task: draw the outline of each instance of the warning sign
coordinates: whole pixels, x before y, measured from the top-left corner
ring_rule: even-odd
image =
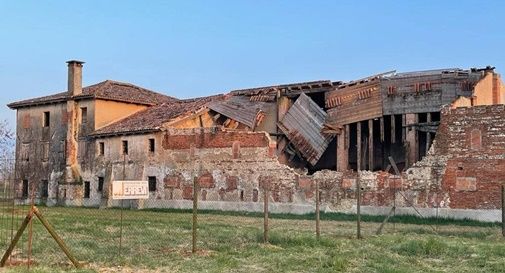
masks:
[[[149,195],[148,185],[148,181],[112,181],[112,199],[124,200],[127,199],[148,199]]]

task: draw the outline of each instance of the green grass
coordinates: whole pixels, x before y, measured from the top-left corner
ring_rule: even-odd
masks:
[[[164,210],[137,211],[124,210],[122,248],[119,256],[120,211],[113,209],[100,210],[95,208],[39,208],[62,237],[78,259],[86,264],[85,269],[73,269],[66,258],[38,221],[33,224],[33,254],[34,266],[28,271],[26,266],[8,267],[5,272],[198,272],[427,272],[505,272],[505,243],[496,224],[447,220],[437,222],[413,217],[397,217],[394,223],[387,224],[381,237],[374,235],[382,218],[365,217],[361,227],[365,239],[355,240],[355,223],[352,215],[336,214],[323,214],[321,226],[322,234],[319,240],[315,238],[313,215],[273,214],[270,223],[269,244],[263,244],[263,220],[261,214],[241,213],[218,213],[214,211],[207,211],[199,214],[198,253],[191,255],[191,214],[186,211]],[[27,240],[24,234],[20,247],[14,252],[13,260],[24,263],[27,258]],[[427,223],[436,227],[436,234]],[[7,224],[0,220],[1,229]],[[5,249],[5,241],[1,248]]]

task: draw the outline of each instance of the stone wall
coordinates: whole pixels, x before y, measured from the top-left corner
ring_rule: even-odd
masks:
[[[270,183],[270,198],[273,212],[307,213],[314,210],[316,183],[319,183],[322,209],[326,211],[355,212],[356,206],[356,188],[358,180],[363,194],[362,201],[365,213],[382,213],[394,203],[406,213],[416,213],[410,207],[414,206],[427,215],[439,214],[449,217],[468,217],[478,219],[483,211],[494,213],[501,206],[499,189],[505,172],[505,110],[503,105],[445,109],[442,113],[442,118],[435,141],[427,155],[399,176],[386,172],[354,171],[338,172],[324,169],[309,176],[303,171],[288,167],[277,160],[275,144],[266,133],[223,130],[217,128],[193,129],[166,129],[162,132],[94,139],[87,143],[88,151],[80,159],[82,182],[89,182],[91,187],[90,198],[84,198],[82,185],[60,185],[58,190],[67,204],[112,206],[117,204],[108,199],[110,182],[114,180],[146,180],[150,177],[156,177],[156,190],[150,193],[149,201],[132,202],[132,206],[147,207],[191,208],[194,176],[200,185],[199,197],[203,208],[212,209],[258,211],[262,210],[263,184]],[[148,152],[149,139],[155,139],[155,152]],[[104,191],[98,192],[98,177],[104,178]],[[128,141],[129,150],[127,155],[122,153],[122,141]],[[104,142],[105,153],[100,155],[96,146]],[[497,216],[493,214],[484,220],[497,220]]]

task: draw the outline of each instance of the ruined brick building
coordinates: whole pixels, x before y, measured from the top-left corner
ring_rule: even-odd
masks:
[[[500,187],[505,169],[505,87],[494,68],[472,69],[446,69],[405,73],[387,72],[351,82],[317,81],[230,91],[226,94],[192,99],[177,99],[133,85],[109,80],[82,88],[82,61],[68,61],[68,91],[9,104],[10,108],[17,110],[16,173],[18,182],[17,195],[20,201],[27,200],[32,193],[39,202],[91,206],[114,206],[110,196],[110,185],[112,180],[149,180],[150,200],[130,202],[135,207],[189,207],[192,196],[193,176],[199,180],[201,207],[235,210],[261,210],[262,185],[269,184],[273,211],[300,213],[314,210],[314,181],[320,182],[322,204],[325,210],[351,212],[355,209],[356,179],[361,183],[365,213],[380,213],[393,202],[392,188],[403,192],[396,200],[406,214],[412,204],[429,216],[435,210],[441,215],[497,221],[500,202]],[[401,177],[393,175],[387,159],[391,156],[402,172]]]

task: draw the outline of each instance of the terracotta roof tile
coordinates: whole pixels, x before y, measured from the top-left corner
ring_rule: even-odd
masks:
[[[159,130],[163,124],[176,118],[185,115],[196,112],[204,107],[208,103],[215,100],[221,99],[223,95],[219,95],[213,96],[177,101],[175,102],[164,103],[160,105],[152,106],[105,127],[97,130],[88,136],[94,137],[107,136],[119,134],[147,132]]]
[[[76,99],[94,98],[118,101],[148,105],[156,105],[176,101],[178,99],[168,96],[143,88],[128,83],[124,83],[110,80],[107,80],[96,84],[89,86],[83,88],[82,94],[73,97]],[[8,104],[9,108],[15,108],[40,104],[53,103],[68,100],[70,97],[67,92],[63,92],[52,95],[19,101]]]

